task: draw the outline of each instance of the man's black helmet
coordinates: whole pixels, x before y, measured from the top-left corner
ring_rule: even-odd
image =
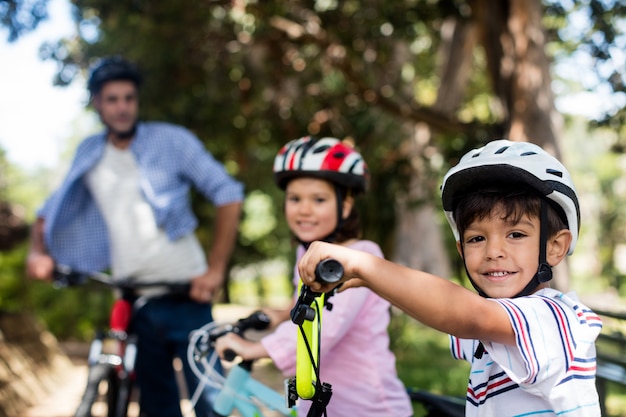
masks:
[[[127,80],[133,82],[138,88],[141,84],[141,75],[136,66],[119,56],[100,58],[90,69],[87,87],[92,97],[100,92],[103,85],[108,81],[121,80]]]

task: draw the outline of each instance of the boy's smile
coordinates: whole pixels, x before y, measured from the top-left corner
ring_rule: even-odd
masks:
[[[461,242],[457,243],[459,252],[464,256],[465,264],[470,275],[475,284],[491,298],[506,298],[515,296],[528,284],[537,271],[539,255],[540,223],[538,217],[525,215],[516,223],[503,218],[503,211],[496,207],[489,217],[474,220],[464,232],[462,239],[463,250],[461,251]]]

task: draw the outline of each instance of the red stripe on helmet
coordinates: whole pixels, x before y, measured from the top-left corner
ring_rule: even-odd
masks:
[[[346,159],[353,151],[351,148],[343,144],[339,143],[334,146],[328,152],[319,170],[326,170],[336,172],[340,172],[340,168],[343,163]]]

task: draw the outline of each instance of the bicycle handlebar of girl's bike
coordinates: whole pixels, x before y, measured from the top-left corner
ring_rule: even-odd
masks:
[[[247,317],[239,319],[237,322],[220,327],[208,333],[208,339],[201,351],[201,355],[207,355],[211,349],[213,349],[217,340],[221,337],[229,333],[233,333],[241,335],[248,330],[256,330],[260,331],[268,328],[270,324],[270,319],[267,314],[259,310],[254,312]],[[228,349],[224,351],[224,360],[229,361],[233,361],[238,354],[232,350]]]
[[[317,264],[315,272],[315,277],[316,281],[330,284],[338,282],[342,278],[344,273],[343,266],[339,262],[332,258],[328,258],[321,261]]]

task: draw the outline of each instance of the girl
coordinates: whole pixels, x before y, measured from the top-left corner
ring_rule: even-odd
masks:
[[[332,385],[333,394],[327,409],[328,416],[336,417],[412,416],[412,408],[405,388],[397,376],[394,355],[389,349],[389,338],[387,330],[390,318],[390,304],[367,288],[335,294],[332,301],[333,309],[325,312],[321,338],[320,379]],[[319,240],[335,243],[383,258],[380,247],[374,242],[360,239],[360,226],[357,212],[354,206],[354,197],[366,189],[367,167],[361,155],[348,145],[334,138],[315,139],[310,137],[304,137],[287,143],[278,153],[274,162],[274,175],[277,185],[285,191],[285,214],[288,225],[298,243],[297,260],[301,258],[312,241]],[[249,341],[232,334],[218,339],[217,350],[221,355],[227,348],[233,350],[244,359],[271,358],[284,375],[291,376],[295,373],[297,327],[289,321],[289,309],[281,312],[268,312],[273,323],[282,322],[275,331],[258,342]],[[312,402],[302,400],[298,406],[298,415],[306,416]],[[296,271],[293,278],[297,288],[299,277]]]

